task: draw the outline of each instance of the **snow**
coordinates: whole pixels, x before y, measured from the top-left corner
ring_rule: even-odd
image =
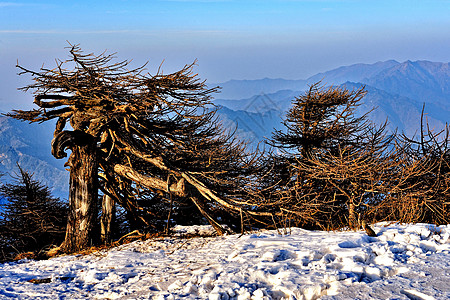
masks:
[[[187,233],[207,234],[213,230],[208,226],[176,227],[177,236],[136,242],[83,256],[79,255],[64,256],[42,261],[23,260],[19,262],[0,264],[0,299],[208,299],[236,299],[241,300],[298,299],[450,299],[450,225],[438,227],[426,224],[395,224],[379,223],[372,226],[378,237],[369,237],[363,232],[344,231],[334,232],[309,231],[297,228],[254,232],[250,234],[208,237],[184,238],[180,236]]]

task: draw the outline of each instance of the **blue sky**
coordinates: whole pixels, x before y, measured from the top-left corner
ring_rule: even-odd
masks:
[[[354,63],[372,63],[383,60],[394,59],[399,61],[420,59],[445,62],[450,62],[450,0],[318,0],[314,1],[294,0],[255,1],[251,0],[162,0],[148,1],[129,0],[115,1],[0,1],[0,110],[22,101],[23,95],[17,96],[16,88],[29,82],[29,78],[17,78],[14,66],[16,61],[30,68],[39,68],[44,62],[46,66],[54,66],[54,59],[67,57],[66,51],[67,41],[80,45],[88,52],[100,52],[106,49],[111,52],[118,52],[119,59],[133,59],[133,63],[139,65],[149,61],[150,72],[164,60],[163,71],[169,72],[198,59],[197,71],[200,77],[211,82],[222,82],[231,79],[254,79],[266,77],[296,79],[304,79],[319,72]]]

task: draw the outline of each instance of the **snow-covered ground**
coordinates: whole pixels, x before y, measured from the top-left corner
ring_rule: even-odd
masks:
[[[63,256],[44,261],[22,261],[0,265],[0,299],[228,299],[441,299],[450,299],[450,225],[437,227],[425,224],[404,225],[379,223],[373,226],[379,236],[372,238],[361,232],[330,232],[308,231],[296,228],[280,231],[262,231],[251,234],[183,239],[175,237],[140,241],[84,256]],[[176,227],[177,232],[197,231],[201,233],[212,229],[207,226]]]

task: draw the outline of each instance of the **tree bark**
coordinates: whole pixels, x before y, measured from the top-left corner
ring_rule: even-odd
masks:
[[[349,202],[348,206],[349,212],[349,225],[350,229],[355,230],[359,228],[358,223],[358,219],[356,211],[356,206],[353,201],[353,199],[350,199]]]
[[[95,143],[89,141],[90,136],[86,135],[83,139],[83,143],[71,147],[72,153],[67,164],[70,168],[69,212],[65,240],[61,246],[62,252],[71,253],[85,249],[97,242],[97,238],[95,235],[95,228],[98,211],[97,203],[98,199],[98,184],[97,180],[98,164],[96,154]]]
[[[105,244],[109,244],[111,242],[111,238],[112,226],[114,222],[115,214],[115,202],[113,198],[108,195],[104,195],[103,198],[102,204],[101,227],[101,242]]]
[[[124,165],[116,164],[114,167],[114,171],[121,176],[139,183],[149,188],[169,192],[176,196],[182,197],[186,196],[185,182],[184,178],[179,179],[177,183],[169,186],[167,181],[162,180],[157,178],[146,176],[139,173],[130,167]]]

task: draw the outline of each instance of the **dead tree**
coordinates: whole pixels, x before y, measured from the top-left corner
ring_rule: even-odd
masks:
[[[391,138],[380,140],[383,127],[375,132],[373,147],[369,147],[367,143],[363,143],[362,147],[355,147],[351,145],[343,145],[337,153],[326,152],[318,156],[312,156],[307,159],[298,159],[295,167],[298,171],[303,173],[306,180],[322,186],[321,192],[317,195],[327,203],[329,214],[338,224],[347,225],[353,229],[360,228],[362,220],[370,218],[370,212],[384,200],[387,194],[395,192],[396,187],[392,184],[398,176],[397,172],[402,166],[402,161],[397,159],[397,149],[388,149],[391,145]],[[400,177],[397,183],[403,180]]]
[[[129,61],[112,63],[113,56],[108,54],[84,54],[78,46],[69,46],[70,58],[65,61],[58,61],[54,69],[41,68],[37,73],[20,66],[21,74],[33,75],[34,83],[21,89],[25,91],[32,90],[35,96],[34,103],[40,108],[28,111],[15,110],[7,115],[17,119],[33,122],[42,122],[57,119],[51,153],[57,158],[65,157],[65,149],[73,150],[67,163],[70,168],[69,220],[65,240],[61,248],[68,253],[85,248],[99,239],[95,232],[97,225],[98,189],[127,210],[130,220],[136,224],[149,225],[149,218],[154,217],[151,211],[145,211],[139,204],[139,195],[144,189],[153,194],[161,193],[165,195],[190,199],[221,234],[223,229],[212,217],[210,211],[218,207],[236,214],[254,205],[243,200],[244,189],[242,183],[248,182],[255,170],[255,160],[244,152],[243,147],[230,136],[225,134],[214,118],[214,110],[205,109],[215,88],[210,89],[192,73],[192,65],[188,65],[177,72],[165,75],[159,71],[156,75],[145,74],[144,67],[128,70]],[[105,230],[102,235],[107,239],[108,234]],[[104,229],[109,228],[106,221]],[[111,219],[105,216],[103,220]]]
[[[303,95],[294,99],[292,108],[289,110],[284,122],[287,132],[280,130],[275,131],[272,138],[269,143],[285,153],[292,153],[291,149],[302,157],[306,158],[324,151],[338,151],[339,147],[345,144],[355,144],[359,142],[359,135],[368,125],[366,119],[366,115],[359,117],[354,116],[355,110],[366,93],[364,88],[354,91],[349,91],[344,89],[332,87],[326,89],[321,86],[320,82],[310,86],[309,90]]]
[[[354,112],[365,93],[364,88],[354,91],[332,87],[325,89],[318,83],[311,86],[305,94],[295,99],[284,123],[287,131],[276,131],[269,143],[283,153],[276,158],[284,161],[290,177],[278,195],[279,200],[291,204],[291,214],[297,223],[311,227],[330,228],[348,225],[353,228],[358,227],[360,215],[370,199],[377,198],[383,191],[382,185],[390,167],[391,160],[386,156],[393,137],[385,135],[385,125],[377,128],[367,120],[367,114],[356,118]]]
[[[404,135],[399,139],[395,133],[387,134],[384,125],[378,127],[367,121],[367,114],[355,118],[354,111],[365,93],[363,88],[356,91],[349,91],[342,88],[322,88],[315,83],[306,94],[295,99],[285,121],[287,132],[276,131],[269,143],[282,153],[271,157],[284,170],[276,170],[276,174],[283,174],[285,178],[274,184],[273,196],[294,224],[309,227],[317,227],[325,229],[347,226],[357,229],[363,221],[374,222],[383,220],[409,222],[429,222],[439,224],[447,224],[449,217],[449,129],[447,125],[443,131],[435,133],[426,126],[422,116],[420,135],[418,138],[409,138]]]

